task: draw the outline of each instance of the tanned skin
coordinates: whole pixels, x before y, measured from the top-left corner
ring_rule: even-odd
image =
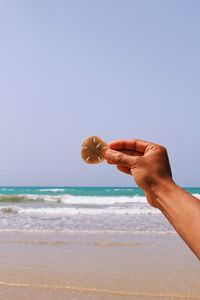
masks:
[[[112,142],[108,145],[108,149],[105,154],[105,158],[109,164],[113,164],[116,165],[117,169],[132,176],[138,186],[143,189],[147,199],[150,205],[160,210],[165,216],[181,237],[197,257],[200,261],[200,200],[190,194],[181,188],[173,181],[170,165],[166,148],[157,144],[140,140],[117,140]]]

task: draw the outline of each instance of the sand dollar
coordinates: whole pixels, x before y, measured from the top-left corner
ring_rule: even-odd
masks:
[[[81,156],[84,161],[89,164],[96,164],[101,163],[104,159],[104,155],[107,148],[107,144],[97,136],[93,136],[89,137],[83,141],[81,151]]]

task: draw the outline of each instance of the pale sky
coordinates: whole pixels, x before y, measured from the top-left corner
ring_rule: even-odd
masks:
[[[182,186],[200,186],[200,96],[200,1],[188,0],[145,0],[70,0],[33,0],[0,0],[0,137],[1,141],[0,154],[0,185],[26,185],[105,186],[129,186],[134,185],[130,177],[116,171],[114,167],[104,164],[92,166],[84,164],[80,158],[80,148],[82,140],[91,135],[98,135],[107,142],[120,138],[136,138],[148,140],[165,145],[168,149],[175,181]]]

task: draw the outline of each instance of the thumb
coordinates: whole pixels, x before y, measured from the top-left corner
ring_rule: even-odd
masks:
[[[106,151],[104,157],[107,161],[108,163],[113,164],[129,167],[131,167],[133,164],[133,156],[128,155],[121,152],[109,149],[107,150]]]

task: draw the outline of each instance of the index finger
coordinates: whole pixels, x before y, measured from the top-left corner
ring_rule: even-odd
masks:
[[[152,144],[151,142],[135,139],[131,139],[133,140],[120,140],[112,141],[112,142],[108,144],[109,148],[115,150],[133,150],[139,152],[144,153],[148,145]]]

